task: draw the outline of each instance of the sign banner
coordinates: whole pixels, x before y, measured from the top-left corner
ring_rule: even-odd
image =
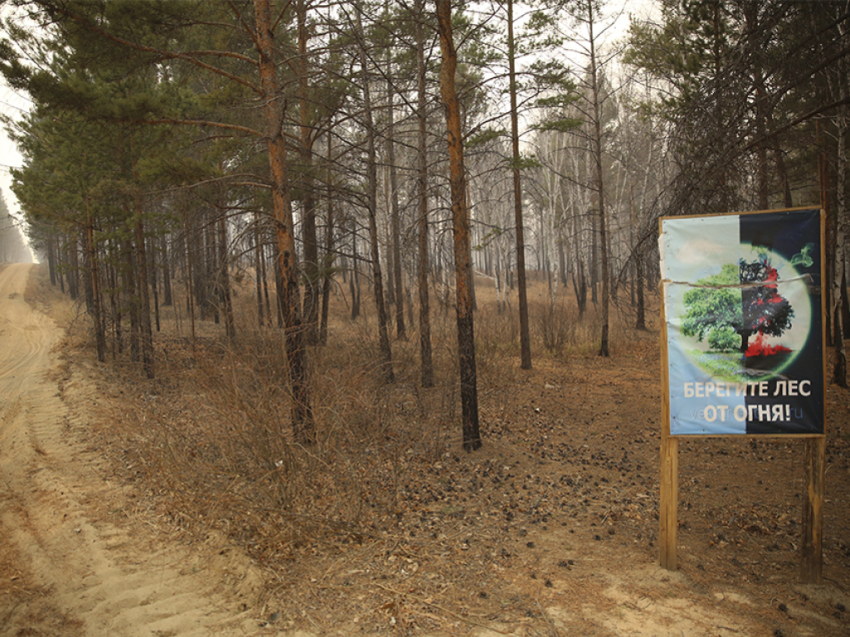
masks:
[[[760,213],[661,218],[660,246],[669,397],[670,435],[824,434],[824,374],[822,286],[822,218],[820,209],[795,209]]]

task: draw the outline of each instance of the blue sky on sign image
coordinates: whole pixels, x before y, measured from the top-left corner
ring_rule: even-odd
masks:
[[[688,285],[720,272],[723,263],[738,263],[740,248],[738,216],[734,215],[681,219],[664,219],[660,243],[664,284],[665,321],[667,325],[668,370],[670,394],[671,435],[708,433],[743,434],[746,430],[746,423],[736,421],[727,415],[726,421],[708,423],[700,415],[704,415],[704,408],[719,404],[716,397],[684,397],[685,382],[709,383],[715,380],[710,372],[699,366],[690,351],[709,349],[706,342],[682,334],[685,293],[693,288]],[[732,411],[735,406],[744,404],[743,398],[729,399],[724,402]]]
[[[778,293],[789,301],[794,309],[794,319],[791,327],[780,337],[766,337],[769,343],[774,341],[796,351],[802,348],[808,337],[808,326],[811,321],[811,303],[805,280],[800,279],[797,270],[782,256],[760,248],[741,243],[739,236],[739,215],[719,215],[699,218],[670,219],[664,220],[664,234],[661,239],[663,277],[673,283],[667,286],[665,305],[667,324],[676,327],[677,337],[688,343],[688,347],[705,350],[709,349],[705,342],[700,343],[695,337],[686,337],[680,333],[681,319],[676,313],[683,313],[685,293],[690,289],[689,285],[719,273],[723,264],[737,264],[741,258],[751,262],[766,252],[779,276],[777,287]]]

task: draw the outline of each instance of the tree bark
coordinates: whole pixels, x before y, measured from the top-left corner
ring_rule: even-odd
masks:
[[[93,217],[91,211],[89,197],[85,196],[86,212],[86,249],[91,288],[93,321],[95,329],[97,358],[99,362],[105,362],[106,345],[102,303],[100,288],[100,280],[97,253],[94,237]]]
[[[70,298],[75,301],[79,295],[79,262],[76,233],[71,233],[66,245],[67,259],[66,277],[67,281]]]
[[[753,71],[753,81],[755,92],[755,109],[756,135],[758,140],[765,140],[766,134],[766,89],[760,56],[760,44],[757,40],[760,31],[758,13],[761,2],[750,0],[744,3],[744,12],[747,31],[751,35],[748,39],[748,45]],[[768,177],[767,143],[763,141],[756,143],[757,173],[757,185],[758,209],[765,210],[769,208],[768,192],[769,188]]]
[[[303,208],[302,237],[304,252],[303,269],[306,282],[304,294],[304,319],[307,342],[315,345],[318,339],[319,298],[320,275],[318,264],[318,245],[316,225],[316,213],[313,172],[313,132],[310,122],[308,92],[310,88],[307,45],[309,37],[307,22],[307,0],[298,0],[295,4],[297,20],[298,58],[298,83],[300,122],[300,142],[299,151],[302,164],[301,199]]]
[[[424,9],[424,0],[416,0],[417,84],[418,152],[418,172],[417,195],[419,209],[418,222],[418,266],[417,277],[419,304],[419,334],[421,377],[421,387],[428,388],[434,386],[434,374],[430,330],[430,316],[428,278],[428,196],[427,140],[426,79],[424,28],[422,22],[425,18]]]
[[[136,158],[135,137],[131,133],[130,140],[133,182],[135,186],[133,190],[135,229],[135,241],[138,283],[137,288],[140,301],[139,313],[140,323],[140,339],[143,368],[148,379],[153,379],[155,375],[149,287],[148,276],[148,268],[141,187]]]
[[[334,195],[332,181],[332,168],[334,159],[333,152],[333,136],[328,132],[327,137],[327,160],[328,164],[327,175],[327,213],[325,243],[325,253],[321,275],[322,285],[322,304],[319,331],[319,343],[324,346],[327,342],[330,290],[333,281],[334,247],[334,228],[335,220]]]
[[[456,278],[456,304],[463,429],[463,447],[468,452],[481,448],[478,413],[477,381],[471,287],[472,272],[470,254],[469,220],[467,206],[460,110],[455,87],[457,56],[453,41],[451,17],[451,4],[449,0],[435,0],[442,58],[441,81],[441,93],[445,108],[450,168],[450,181]]]
[[[385,304],[382,271],[380,261],[379,239],[377,224],[377,164],[375,142],[375,129],[373,119],[371,100],[370,81],[363,33],[360,2],[357,6],[357,28],[361,42],[360,57],[367,150],[367,198],[373,283],[379,330],[379,345],[381,353],[384,379],[388,384],[394,382],[391,347],[389,339],[387,310]]]
[[[599,355],[605,357],[609,357],[609,285],[608,238],[606,219],[602,158],[601,112],[600,106],[596,52],[595,47],[593,2],[587,2],[590,34],[589,42],[590,48],[592,92],[594,120],[593,151],[595,167],[595,177],[598,201],[599,236],[602,286],[601,292],[602,308],[602,325]]]
[[[310,401],[306,349],[301,313],[296,258],[296,251],[288,169],[282,119],[284,108],[278,91],[271,17],[270,0],[254,0],[255,16],[255,25],[264,111],[266,139],[272,182],[272,196],[274,216],[277,230],[278,262],[281,275],[281,304],[285,333],[285,345],[292,398],[292,427],[296,441],[307,444],[315,442],[314,420]]]
[[[357,232],[355,219],[350,219],[351,227],[351,241],[352,245],[351,262],[351,273],[349,279],[349,285],[351,297],[351,307],[350,320],[356,320],[360,315],[360,294],[359,271],[359,257],[357,247]]]
[[[193,288],[195,287],[192,248],[189,234],[188,201],[188,192],[183,197],[184,209],[184,228],[187,272],[186,274],[188,311],[190,318],[190,327],[191,347],[194,355],[196,348],[196,327],[195,304],[195,293]],[[132,313],[131,315],[131,327],[132,325]]]
[[[635,283],[637,298],[637,318],[635,328],[639,330],[647,330],[645,315],[646,315],[645,292],[645,280],[643,255],[639,253],[635,254],[636,264],[636,279]]]
[[[387,84],[388,114],[388,126],[386,138],[391,210],[392,258],[393,265],[392,273],[396,314],[396,335],[399,340],[407,340],[404,312],[403,274],[402,270],[401,245],[400,210],[397,179],[397,168],[395,162],[394,120],[393,95],[392,84],[389,80]]]
[[[235,320],[234,316],[229,271],[228,244],[226,222],[225,216],[221,215],[218,221],[218,225],[219,269],[218,274],[221,299],[225,321],[226,334],[229,341],[234,341],[236,336]]]
[[[163,275],[163,307],[173,306],[173,301],[171,279],[172,274],[171,257],[171,252],[168,248],[168,243],[167,239],[164,235],[161,239],[161,245],[160,247],[162,255]]]
[[[532,369],[526,278],[524,231],[520,166],[520,159],[515,61],[515,52],[513,28],[513,0],[507,0],[508,57],[512,154],[512,163],[517,261],[517,279],[521,353],[521,369]]]
[[[261,329],[265,324],[264,315],[263,288],[262,290],[262,265],[264,258],[259,225],[259,213],[254,213],[254,229],[253,233],[254,247],[255,287],[257,298],[258,325]]]
[[[155,322],[155,329],[158,334],[161,330],[161,323],[159,297],[159,268],[156,257],[157,257],[155,244],[153,240],[150,240],[147,246],[149,278],[153,295],[153,314]]]
[[[137,287],[140,303],[139,311],[140,325],[140,339],[142,363],[147,378],[152,379],[156,376],[154,364],[150,300],[145,242],[144,223],[141,212],[141,198],[140,193],[136,192],[136,202],[135,240],[138,283]]]

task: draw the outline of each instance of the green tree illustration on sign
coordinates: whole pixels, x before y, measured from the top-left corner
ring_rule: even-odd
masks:
[[[714,351],[731,352],[736,350],[745,355],[754,355],[762,352],[750,352],[749,339],[753,334],[779,336],[790,327],[794,312],[789,301],[777,293],[778,271],[771,265],[769,255],[761,252],[753,262],[741,258],[737,265],[730,263],[722,266],[720,273],[698,280],[695,288],[685,293],[684,302],[687,311],[684,317],[682,331],[685,336],[697,337],[699,341],[706,340]]]

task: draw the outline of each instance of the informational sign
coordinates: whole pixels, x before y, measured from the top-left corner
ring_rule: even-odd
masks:
[[[670,435],[813,435],[824,434],[824,353],[822,296],[822,212],[818,209],[796,209],[758,213],[662,218],[660,244],[663,294]]]

